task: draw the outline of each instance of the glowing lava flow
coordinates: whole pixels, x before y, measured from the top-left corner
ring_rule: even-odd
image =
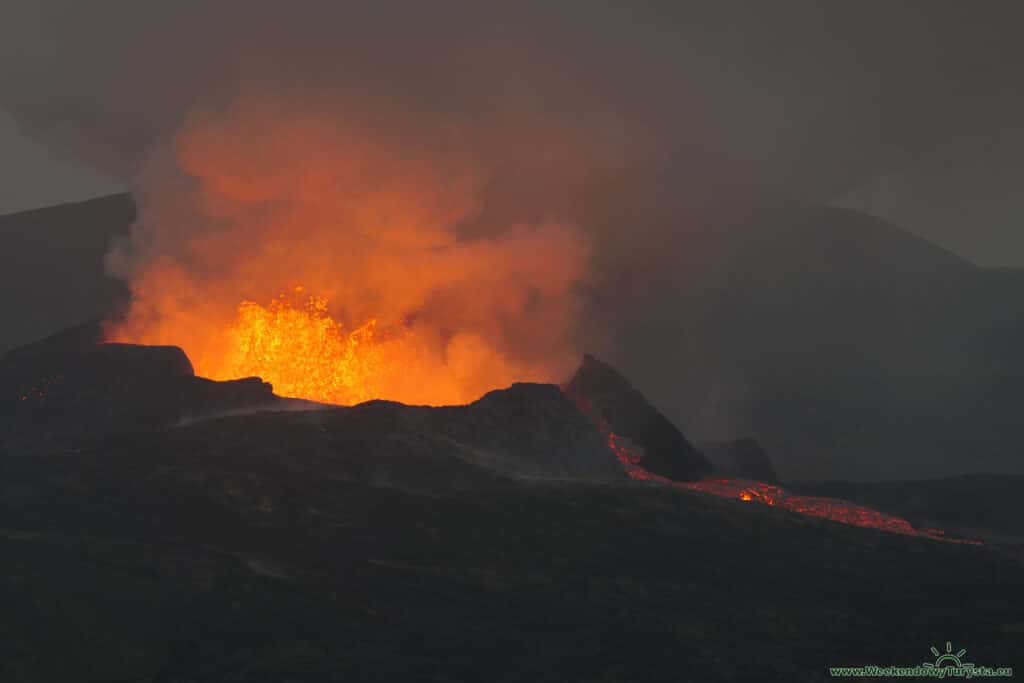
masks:
[[[656,481],[676,487],[721,497],[779,507],[796,513],[828,519],[832,521],[853,526],[872,528],[894,533],[942,540],[955,543],[981,545],[981,541],[947,538],[943,530],[932,528],[917,529],[905,519],[844,500],[824,497],[795,495],[778,486],[752,480],[719,478],[690,482],[676,482],[643,469],[639,464],[641,456],[632,446],[629,440],[608,430],[607,425],[599,425],[599,429],[606,435],[609,445],[630,477],[635,480]]]

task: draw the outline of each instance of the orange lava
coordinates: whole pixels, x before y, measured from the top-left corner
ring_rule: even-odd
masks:
[[[502,388],[518,381],[543,381],[543,370],[511,361],[476,334],[461,334],[442,341],[435,332],[404,321],[384,325],[372,317],[351,329],[331,315],[327,298],[308,294],[300,285],[264,303],[241,301],[232,320],[209,319],[192,326],[172,322],[142,330],[128,323],[112,330],[107,341],[180,345],[191,359],[197,375],[220,381],[255,376],[269,382],[277,395],[345,405],[381,398],[422,405],[446,405],[468,403],[494,388]]]
[[[237,318],[227,333],[227,350],[219,367],[202,367],[199,373],[218,379],[251,376],[258,376],[269,382],[280,395],[306,398],[335,404],[353,404],[383,395],[386,378],[401,361],[402,354],[407,352],[404,333],[383,339],[377,328],[377,321],[372,319],[350,331],[327,314],[327,299],[312,296],[296,303],[293,297],[282,295],[266,306],[247,300],[239,306]],[[303,290],[300,286],[293,294],[300,297]]]

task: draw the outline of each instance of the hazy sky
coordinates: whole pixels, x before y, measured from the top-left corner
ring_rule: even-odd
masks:
[[[520,154],[531,142],[541,149],[573,132],[561,154],[577,153],[602,170],[579,178],[579,204],[608,196],[607,178],[627,176],[644,163],[670,169],[655,182],[677,187],[690,208],[730,202],[753,206],[784,199],[839,203],[881,215],[982,264],[1024,266],[1024,199],[1016,188],[1022,171],[1024,52],[1019,39],[1024,3],[923,0],[652,3],[634,7],[597,1],[559,4],[525,1],[485,5],[459,0],[429,5],[401,1],[374,3],[252,0],[240,15],[236,3],[218,0],[153,3],[131,1],[13,0],[0,13],[0,213],[117,191],[132,182],[133,169],[197,107],[209,107],[255,91],[306,101],[311,93],[377,112],[444,119],[466,130],[471,143],[493,154]],[[518,143],[499,148],[490,141],[503,136]]]
[[[1024,132],[1018,128],[999,127],[972,131],[927,153],[911,163],[880,176],[833,200],[836,204],[866,211],[885,218],[982,265],[1024,267],[1024,192],[1020,189],[1024,173]],[[65,156],[61,157],[25,135],[7,113],[0,111],[0,147],[4,153],[0,163],[0,214],[104,195],[125,190],[124,182]]]

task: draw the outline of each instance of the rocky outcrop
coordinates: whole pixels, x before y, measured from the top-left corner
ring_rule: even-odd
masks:
[[[256,377],[223,382],[196,377],[187,355],[178,347],[96,343],[97,330],[86,325],[0,357],[0,442],[26,443],[44,437],[108,436],[150,432],[229,415],[259,411],[266,414],[245,421],[245,431],[233,432],[237,422],[218,421],[218,429],[235,436],[230,440],[211,438],[217,449],[237,450],[267,426],[273,433],[271,441],[289,446],[283,456],[303,448],[332,454],[332,467],[343,464],[348,477],[375,483],[399,481],[403,487],[429,488],[453,481],[477,481],[497,474],[552,479],[621,480],[627,476],[597,427],[554,385],[521,383],[489,393],[470,405],[439,407],[409,406],[388,401],[372,401],[353,407],[326,406],[274,396],[271,386]],[[317,407],[317,415],[282,415],[295,408]]]
[[[430,415],[431,431],[444,434],[469,448],[479,462],[497,470],[528,476],[599,480],[625,479],[626,475],[606,441],[592,423],[556,385],[517,383],[507,389],[492,391],[470,405],[432,409]]]
[[[198,415],[230,412],[263,406],[272,407],[280,400],[273,395],[271,386],[255,378],[220,383],[196,377],[189,359],[180,348],[169,346],[147,346],[87,343],[88,331],[78,330],[69,338],[45,341],[38,346],[19,349],[0,358],[0,439],[31,435],[104,434],[133,432],[163,427]]]
[[[679,429],[656,409],[614,369],[590,355],[585,355],[580,367],[563,389],[581,411],[589,417],[602,432],[627,438],[634,448],[641,451],[636,464],[649,472],[677,481],[693,481],[712,471],[714,467],[699,451],[692,446]]]

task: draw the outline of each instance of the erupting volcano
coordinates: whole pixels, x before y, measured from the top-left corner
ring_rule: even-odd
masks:
[[[494,170],[479,160],[454,130],[422,123],[384,128],[327,106],[313,114],[276,102],[243,99],[222,111],[194,113],[163,152],[153,156],[139,191],[139,216],[130,238],[107,255],[111,271],[128,281],[133,297],[125,318],[108,327],[108,341],[181,346],[200,375],[221,381],[259,375],[280,395],[348,405],[375,398],[430,405],[466,403],[517,381],[553,382],[566,377],[578,357],[569,340],[578,307],[576,291],[589,261],[589,246],[578,229],[552,218],[508,223],[483,213],[485,187]]]
[[[201,373],[215,379],[228,379],[246,376],[257,376],[268,379],[281,395],[307,398],[330,403],[352,404],[383,395],[383,380],[402,363],[408,363],[405,331],[383,336],[377,332],[377,320],[371,320],[350,332],[327,313],[328,301],[321,297],[310,296],[297,304],[290,300],[302,296],[303,287],[294,287],[292,298],[284,293],[266,306],[248,300],[239,306],[237,319],[228,332],[229,349],[221,368],[210,368]]]
[[[517,382],[560,383],[580,358],[571,341],[590,252],[579,230],[549,217],[527,224],[502,222],[484,209],[487,181],[494,172],[449,129],[422,124],[385,128],[328,108],[313,114],[276,102],[241,99],[224,110],[194,113],[163,152],[154,156],[139,189],[139,217],[130,239],[109,253],[109,267],[129,282],[133,299],[125,317],[108,328],[108,341],[182,347],[199,376],[222,381],[258,376],[273,386],[276,395],[348,406],[376,398],[425,405],[466,404]],[[713,466],[674,426],[612,369],[589,357],[564,389],[602,434],[627,475],[856,525],[939,538],[938,531],[915,529],[908,521],[840,500],[797,496],[769,483],[713,477]]]

